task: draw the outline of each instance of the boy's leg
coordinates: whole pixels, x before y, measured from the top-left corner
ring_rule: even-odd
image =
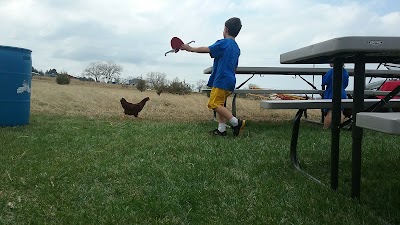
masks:
[[[326,114],[324,118],[324,124],[323,128],[326,129],[328,129],[329,128],[331,124],[331,121],[332,113],[330,109]]]
[[[229,120],[228,121],[233,118],[233,115],[232,114],[226,107],[222,106],[218,106],[218,107],[214,109],[217,113],[217,116],[218,122],[223,121],[227,122],[225,121]]]
[[[221,132],[225,132],[226,130],[226,119],[218,113],[215,110],[217,119],[219,125],[218,126],[218,130]]]
[[[332,115],[332,112],[330,109],[330,112],[329,110],[324,118],[324,127],[322,128],[327,129],[331,126]],[[341,113],[341,123],[343,123],[345,119],[345,115],[344,117],[343,113]]]
[[[227,108],[223,106],[220,106],[214,109],[220,117],[222,117],[229,121],[232,125],[233,132],[234,136],[238,136],[240,132],[244,129],[246,121],[238,119],[232,115],[232,114]]]
[[[220,136],[225,136],[227,135],[226,128],[226,119],[218,113],[215,109],[219,107],[220,105],[224,105],[226,99],[225,95],[227,94],[222,90],[217,88],[212,88],[212,89],[210,93],[210,97],[208,103],[208,108],[214,110],[216,119],[217,119],[218,123],[218,128],[210,132],[212,133],[212,134]]]
[[[217,117],[219,124],[226,123],[227,119],[232,125],[233,130],[233,134],[236,136],[239,135],[240,131],[244,129],[245,124],[245,120],[239,120],[235,117],[232,114],[224,105],[228,96],[232,93],[230,92],[222,89],[216,88],[212,88],[210,95],[210,99],[208,105],[208,107],[212,109],[216,112],[217,112]]]

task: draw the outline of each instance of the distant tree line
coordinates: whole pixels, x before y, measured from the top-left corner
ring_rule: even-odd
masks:
[[[181,81],[178,77],[175,78],[171,81],[167,80],[167,76],[165,73],[155,72],[149,72],[146,76],[146,78],[141,77],[133,78],[132,77],[125,79],[120,78],[121,73],[123,70],[122,66],[112,61],[105,62],[101,62],[91,62],[84,70],[82,74],[83,76],[78,78],[79,80],[84,81],[94,81],[98,82],[101,80],[105,80],[106,82],[125,83],[129,83],[129,80],[133,80],[137,81],[134,84],[137,89],[142,92],[148,89],[155,90],[159,94],[164,93],[183,94],[187,94],[192,92],[192,90],[196,90],[199,92],[205,87],[206,81],[200,80],[194,85],[189,84],[185,80]],[[42,70],[38,70],[32,67],[32,71],[35,75],[57,77],[58,73],[56,69],[50,69],[43,72]],[[61,72],[60,74],[67,75],[69,74],[66,72]]]
[[[42,70],[38,70],[33,67],[32,66],[32,71],[35,75],[42,76],[50,76],[54,77],[58,75],[59,74],[56,69],[52,69],[46,70],[44,73]]]
[[[154,72],[150,72],[145,79],[141,77],[137,78],[137,82],[135,85],[139,91],[143,92],[144,91],[148,89],[156,90],[157,94],[165,93],[180,94],[187,94],[191,93],[194,87],[194,86],[188,83],[184,80],[182,81],[177,77],[170,81],[165,77],[168,76],[164,73]]]

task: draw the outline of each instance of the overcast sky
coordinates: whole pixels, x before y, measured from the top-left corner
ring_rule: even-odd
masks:
[[[32,50],[33,67],[44,71],[53,68],[79,77],[90,62],[101,61],[113,61],[123,66],[122,77],[137,77],[152,72],[166,73],[169,81],[176,77],[194,84],[200,79],[207,80],[209,76],[202,73],[205,68],[212,66],[212,60],[208,54],[199,54],[183,52],[169,54],[165,58],[164,53],[170,49],[170,39],[174,36],[180,37],[186,42],[195,40],[194,46],[208,46],[221,39],[225,21],[231,17],[239,17],[242,21],[243,27],[236,40],[242,50],[238,66],[288,66],[279,64],[280,54],[318,42],[341,36],[400,36],[400,0],[392,0],[276,0],[149,0],[143,1],[128,0],[0,0],[0,45],[20,47]],[[249,82],[265,88],[310,88],[299,79],[263,76],[254,78]],[[238,83],[246,79],[246,75],[237,75]],[[315,65],[315,67],[327,67],[327,65]]]

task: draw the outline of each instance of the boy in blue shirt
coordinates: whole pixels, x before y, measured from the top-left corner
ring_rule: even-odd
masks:
[[[238,65],[238,61],[240,54],[240,50],[235,40],[241,29],[242,25],[239,18],[234,17],[227,20],[223,31],[223,35],[224,39],[218,40],[214,44],[207,47],[192,47],[186,44],[182,45],[180,49],[191,52],[204,53],[209,53],[212,59],[214,57],[213,68],[207,86],[212,87],[208,104],[208,108],[213,109],[217,114],[218,124],[219,122],[218,128],[212,131],[212,134],[222,136],[227,136],[226,127],[226,122],[229,121],[232,126],[234,136],[238,136],[245,126],[245,120],[238,119],[232,115],[232,114],[224,105],[228,96],[232,93],[235,88],[236,81],[235,72]]]
[[[333,68],[331,68],[322,78],[322,87],[326,86],[323,97],[325,99],[332,99],[333,95]],[[342,73],[342,82],[341,97],[342,99],[346,99],[347,97],[346,93],[345,88],[347,88],[349,80],[349,76],[347,71],[343,66]],[[330,109],[324,109],[324,115],[325,113],[324,122],[324,129],[326,129],[330,127],[331,123],[331,118],[332,114]],[[333,67],[333,64],[330,64],[330,66]],[[342,122],[343,120],[343,115],[342,117]]]

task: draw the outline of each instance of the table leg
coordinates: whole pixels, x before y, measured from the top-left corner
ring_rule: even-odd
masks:
[[[293,125],[292,132],[291,142],[290,151],[290,155],[291,161],[293,166],[298,169],[300,168],[298,159],[297,154],[297,147],[299,131],[300,123],[301,118],[305,110],[301,109],[300,108],[296,114]]]
[[[361,150],[363,133],[363,129],[356,126],[356,114],[359,112],[364,110],[364,100],[365,78],[365,64],[361,57],[355,61],[354,76],[354,88],[353,113],[352,118],[353,116],[352,135],[352,175],[351,198],[359,198],[360,196],[361,167]]]
[[[297,113],[296,114],[293,124],[292,131],[291,143],[290,150],[290,156],[292,164],[295,168],[296,169],[301,172],[306,176],[311,179],[320,184],[324,184],[321,181],[301,169],[297,154],[297,147],[299,131],[301,118],[305,111],[305,109],[299,109]]]
[[[332,108],[332,112],[331,135],[331,188],[336,191],[338,187],[338,178],[339,170],[338,172],[339,162],[339,155],[340,135],[341,111],[341,99],[342,79],[343,63],[343,59],[339,58],[334,60],[334,64],[333,71],[334,69],[333,80],[333,87]]]
[[[324,109],[321,109],[321,123],[324,124],[324,119],[325,115],[324,114]],[[324,87],[323,85],[321,90],[325,91],[325,85]],[[323,95],[320,96],[323,98]]]
[[[237,94],[234,94],[232,102],[232,115],[236,117],[236,102]]]

